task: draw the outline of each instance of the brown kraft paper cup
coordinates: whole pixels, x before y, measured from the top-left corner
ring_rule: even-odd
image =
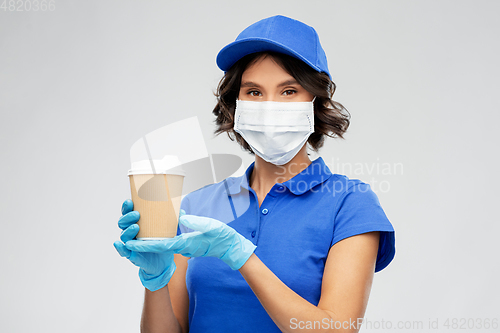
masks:
[[[153,240],[169,238],[176,236],[178,224],[178,218],[180,210],[181,199],[184,176],[172,174],[134,174],[129,176],[131,190],[132,200],[134,204],[134,209],[140,213],[140,218],[138,222],[140,229],[136,237],[139,240]]]

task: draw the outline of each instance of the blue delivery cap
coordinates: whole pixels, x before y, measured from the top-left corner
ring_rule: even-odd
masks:
[[[325,72],[331,78],[328,68],[326,55],[320,43],[319,37],[315,29],[301,22],[281,15],[277,15],[259,21],[249,26],[239,34],[235,41],[227,45],[218,53],[216,61],[219,68],[225,72],[240,59],[248,54],[265,51],[273,51],[289,55],[301,60],[318,72]]]

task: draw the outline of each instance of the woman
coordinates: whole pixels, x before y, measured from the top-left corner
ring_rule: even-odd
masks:
[[[311,162],[307,153],[307,142],[316,152],[323,144],[325,135],[342,137],[349,124],[349,119],[341,105],[330,100],[336,87],[331,80],[325,55],[314,29],[298,21],[282,16],[275,16],[260,21],[245,29],[234,42],[222,49],[217,58],[218,66],[226,72],[218,87],[218,103],[213,112],[216,117],[217,133],[226,132],[246,150],[255,155],[255,160],[241,177],[233,177],[190,193],[182,200],[179,235],[169,240],[144,242],[133,240],[139,229],[136,223],[139,217],[130,200],[125,201],[119,225],[124,231],[115,246],[120,254],[140,267],[139,276],[146,289],[141,327],[144,332],[257,332],[337,331],[358,332],[366,308],[374,273],[386,267],[394,257],[394,231],[369,184],[331,173],[321,157]]]

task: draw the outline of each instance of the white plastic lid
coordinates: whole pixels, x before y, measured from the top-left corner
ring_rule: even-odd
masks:
[[[182,168],[181,163],[178,157],[173,155],[165,155],[163,159],[159,160],[158,159],[137,161],[132,163],[131,168],[128,172],[128,175],[141,174],[167,174],[180,175],[185,176],[185,172]]]

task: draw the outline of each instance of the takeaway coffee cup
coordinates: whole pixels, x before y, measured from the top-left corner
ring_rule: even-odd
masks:
[[[140,218],[138,222],[140,229],[136,237],[139,240],[157,240],[174,237],[177,233],[178,219],[180,208],[183,182],[185,174],[180,165],[180,161],[176,156],[166,155],[162,160],[145,160],[133,162],[128,174],[131,190],[132,200],[134,204],[134,209],[140,213]]]

